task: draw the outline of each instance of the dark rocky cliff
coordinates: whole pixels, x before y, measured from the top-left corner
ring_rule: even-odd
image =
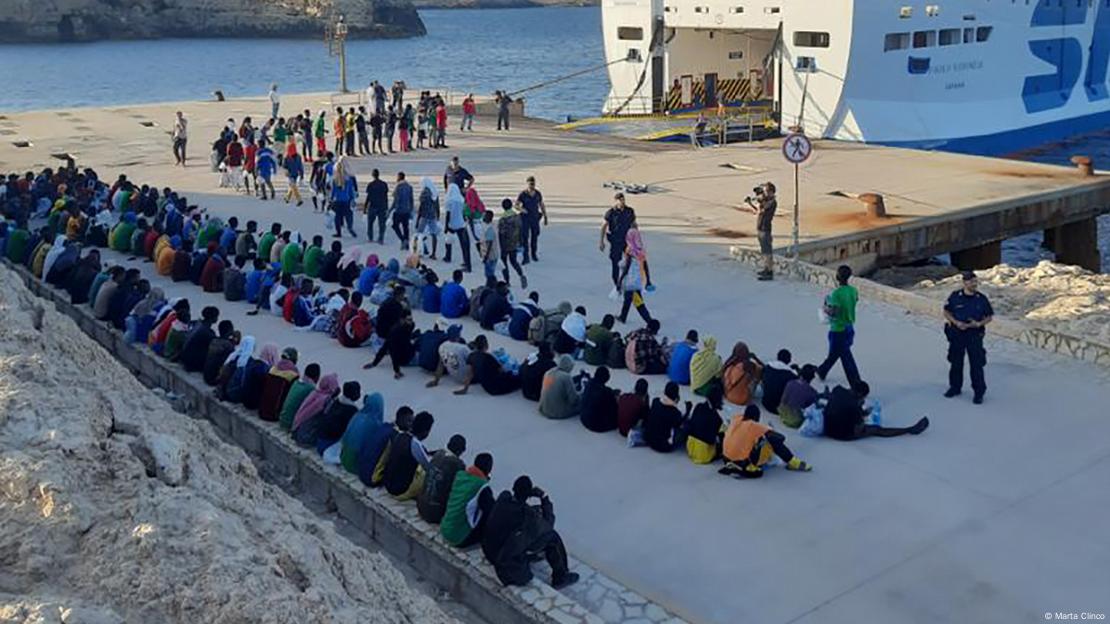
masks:
[[[175,37],[323,37],[325,24],[341,12],[345,17],[351,38],[392,38],[424,35],[425,28],[413,4],[408,0],[3,0],[4,9],[0,14],[0,42],[58,42]]]

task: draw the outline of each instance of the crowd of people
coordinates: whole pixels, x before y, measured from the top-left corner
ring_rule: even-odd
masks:
[[[532,177],[516,199],[504,198],[500,217],[480,203],[472,176],[455,157],[443,174],[444,208],[439,207],[440,185],[424,178],[418,197],[401,172],[391,190],[376,169],[366,190],[367,241],[383,244],[388,217],[403,254],[390,259],[318,234],[306,238],[276,222],[261,231],[258,222],[213,216],[171,189],[136,185],[123,175],[109,185],[93,170],[73,167],[9,177],[3,186],[0,252],[90,309],[133,341],[203,377],[219,396],[280,424],[298,442],[399,499],[416,499],[421,518],[439,523],[445,540],[458,547],[480,543],[503,583],[528,583],[532,558],[543,552],[552,567],[555,587],[573,583],[549,498],[524,475],[496,498],[490,485],[493,455],[479,452],[469,467],[463,462],[467,441],[456,433],[442,450],[432,452],[424,445],[435,423],[432,414],[401,406],[387,423],[384,398],[313,363],[301,368],[297,351],[245,336],[213,305],[194,313],[187,298],[169,298],[137,269],[103,261],[100,247],[152,263],[153,273],[176,282],[188,282],[250,308],[247,314],[273,314],[301,330],[324,333],[344,348],[366,348],[372,355],[365,368],[375,368],[388,358],[395,378],[423,369],[429,389],[450,378],[459,396],[478,386],[492,397],[520,393],[546,419],[578,418],[586,431],[620,434],[630,447],[644,446],[661,453],[683,451],[694,464],[718,464],[721,475],[756,479],[777,463],[789,471],[808,472],[813,468],[789,449],[785,433],[765,422],[764,414],[777,414],[785,428],[841,440],[923,433],[929,424],[927,417],[908,427],[886,427],[850,352],[858,298],[847,266],[838,270],[839,287],[827,298],[823,311],[829,323],[829,355],[822,364],[797,366],[788,348],[764,362],[741,341],[722,359],[715,338],[690,329],[679,340],[668,339],[645,305],[644,293],[653,290],[644,243],[634,213],[620,193],[602,221],[600,250],[610,256],[615,299],[622,301],[620,315],[605,314],[591,322],[586,308],[564,301],[545,309],[538,290],[529,291],[522,265],[537,261],[540,224],[547,224],[547,209]],[[348,229],[360,190],[343,157],[321,149],[324,157],[312,166],[335,216],[337,240]],[[462,263],[443,284],[434,267],[440,232],[448,233],[443,260],[450,263],[457,243]],[[491,344],[490,335],[533,344],[535,352],[520,361]],[[486,282],[469,291],[462,283],[472,267],[472,251],[482,263]],[[838,360],[843,366],[849,385],[817,389]],[[612,370],[623,368],[638,377],[632,390],[611,386]],[[633,306],[644,324],[621,334]],[[415,310],[438,317],[430,327],[416,327]],[[468,318],[482,330],[466,339],[463,318]],[[273,186],[261,175],[260,194],[273,196]],[[241,137],[241,130],[228,136],[226,156]],[[264,138],[254,164],[269,159]],[[517,273],[521,297],[514,296],[509,279]],[[295,149],[285,152],[284,166],[299,156]],[[698,402],[681,401],[683,386]],[[652,397],[651,376],[662,390]],[[735,415],[726,419],[726,403],[734,406]]]

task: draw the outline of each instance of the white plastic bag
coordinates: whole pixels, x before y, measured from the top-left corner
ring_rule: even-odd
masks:
[[[608,295],[609,300],[615,302],[620,301],[621,297],[620,293],[615,285],[611,290]]]
[[[332,210],[327,210],[324,215],[325,221],[325,230],[331,231],[335,229],[335,214]]]
[[[799,429],[799,433],[806,437],[821,437],[823,434],[823,410],[815,405],[812,405],[803,412],[804,421]]]

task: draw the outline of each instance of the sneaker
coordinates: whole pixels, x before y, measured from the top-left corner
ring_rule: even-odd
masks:
[[[556,590],[560,590],[577,582],[580,578],[578,574],[573,572],[568,572],[560,578],[552,578],[551,586]]]
[[[786,470],[792,471],[807,472],[812,471],[812,466],[796,457],[793,457],[785,466]]]
[[[951,398],[961,395],[961,390],[954,389],[950,388],[942,395],[946,398]]]
[[[975,394],[973,398],[973,404],[979,405],[983,403],[984,399],[984,395],[982,394]]]
[[[774,278],[772,273],[766,272],[762,272],[757,275],[757,280],[762,281],[772,281]]]
[[[926,417],[922,417],[917,423],[910,428],[909,432],[914,435],[917,435],[925,431],[928,427],[930,423],[929,419]]]

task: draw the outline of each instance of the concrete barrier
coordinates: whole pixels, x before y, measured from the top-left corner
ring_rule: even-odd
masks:
[[[990,327],[990,333],[1027,345],[1105,367],[1110,368],[1110,345],[1032,325],[1012,319],[996,318]],[[895,305],[913,313],[943,321],[943,304],[937,300],[855,276],[853,283],[863,298]],[[836,287],[835,269],[776,256],[774,260],[776,274],[817,285],[831,290]],[[729,253],[734,259],[756,268],[762,267],[762,256],[755,250],[732,246]]]
[[[72,319],[78,327],[120,361],[145,384],[177,395],[191,417],[207,419],[220,433],[295,486],[301,494],[321,502],[333,504],[339,515],[373,539],[384,552],[408,564],[486,621],[500,623],[519,622],[541,624],[600,624],[627,619],[617,610],[618,619],[598,617],[594,606],[579,602],[537,580],[524,587],[505,587],[499,582],[478,547],[460,552],[441,539],[437,527],[420,520],[414,504],[397,501],[381,490],[369,490],[355,477],[338,466],[326,465],[314,450],[299,447],[277,423],[265,422],[243,407],[219,401],[200,376],[187,374],[176,365],[155,355],[145,347],[127,343],[120,332],[93,317],[88,307],[70,304],[68,294],[36,279],[30,272],[3,259],[2,263],[21,277],[31,293],[54,304],[57,310]],[[649,622],[679,624],[684,621],[582,563],[572,560],[572,567],[584,575],[582,584],[600,582],[610,589],[610,594],[620,595],[638,612],[653,610]]]

